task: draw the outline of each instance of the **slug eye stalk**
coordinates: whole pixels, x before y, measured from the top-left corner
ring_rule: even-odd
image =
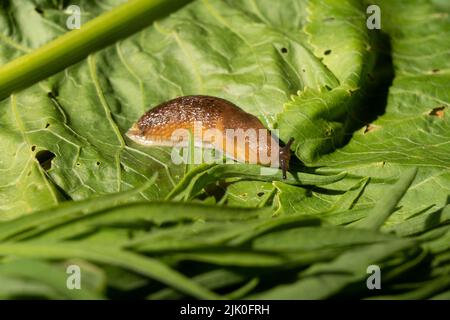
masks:
[[[294,138],[290,138],[288,142],[284,147],[280,148],[279,154],[280,162],[281,170],[282,168],[283,179],[284,179],[288,178],[286,174],[289,169],[289,163],[291,155],[290,150],[290,148],[294,140]]]

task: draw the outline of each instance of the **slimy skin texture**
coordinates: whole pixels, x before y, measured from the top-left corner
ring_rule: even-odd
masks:
[[[263,125],[258,118],[244,111],[229,101],[217,97],[196,95],[179,97],[156,106],[144,114],[131,128],[126,134],[129,138],[142,145],[157,146],[175,146],[180,140],[174,139],[174,131],[181,129],[190,130],[193,134],[196,146],[200,143],[204,147],[217,149],[235,160],[246,163],[255,163],[264,165],[279,166],[283,169],[283,175],[285,179],[289,164],[291,139],[285,147],[279,148],[278,142]],[[233,135],[240,132],[255,133],[254,138],[243,136],[236,137]],[[269,156],[276,151],[276,160]],[[211,135],[206,132],[217,132],[219,135]]]

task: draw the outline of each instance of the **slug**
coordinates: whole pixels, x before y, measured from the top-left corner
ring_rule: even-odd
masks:
[[[237,161],[281,168],[283,173],[283,178],[286,179],[286,173],[289,168],[290,150],[293,141],[292,137],[284,147],[279,147],[278,138],[265,128],[258,118],[244,111],[229,101],[217,97],[197,95],[179,97],[163,103],[149,110],[130,128],[126,134],[130,139],[142,145],[161,146],[186,146],[189,140],[189,135],[193,133],[194,145],[214,149]]]

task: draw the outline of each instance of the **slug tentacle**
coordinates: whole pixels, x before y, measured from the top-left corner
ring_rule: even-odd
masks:
[[[181,146],[180,142],[187,141],[186,133],[183,137],[180,132],[192,132],[195,143],[207,148],[211,147],[219,151],[223,154],[235,160],[246,163],[251,163],[277,167],[281,166],[284,178],[289,167],[290,149],[293,139],[289,140],[285,147],[279,148],[277,141],[256,116],[247,113],[229,101],[220,98],[209,96],[196,95],[179,97],[163,103],[149,110],[133,125],[127,133],[128,137],[139,144],[155,146]]]
[[[279,154],[280,162],[280,166],[282,170],[283,178],[283,180],[287,178],[286,174],[289,169],[289,161],[291,156],[290,149],[292,144],[294,140],[294,138],[290,138],[288,142],[284,147],[280,148]]]

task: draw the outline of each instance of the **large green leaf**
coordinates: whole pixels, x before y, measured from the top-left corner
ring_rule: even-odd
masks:
[[[145,110],[167,99],[186,94],[209,94],[226,98],[259,117],[268,128],[274,128],[277,114],[283,111],[283,103],[302,88],[337,87],[339,80],[314,52],[302,27],[307,23],[319,23],[323,17],[311,15],[306,19],[306,6],[300,2],[295,6],[279,3],[277,16],[273,14],[272,1],[196,1],[169,17],[106,49],[91,55],[84,61],[1,102],[2,116],[2,141],[8,141],[2,156],[2,169],[8,171],[8,175],[2,177],[2,208],[4,219],[56,203],[61,197],[54,185],[67,197],[77,200],[94,195],[125,190],[144,183],[153,172],[160,172],[158,182],[144,194],[149,199],[163,198],[181,177],[183,168],[171,164],[169,150],[157,148],[141,149],[124,139],[124,133]],[[54,26],[61,22],[61,17],[55,14],[39,16],[32,6],[24,6],[17,14],[32,13],[37,29],[49,34],[36,42],[35,47],[61,34],[60,28],[48,29],[49,19]],[[19,23],[9,22],[17,31],[6,30],[5,40],[22,45],[33,36],[25,31],[30,26],[19,19]],[[50,155],[47,150],[55,155],[49,170],[43,170],[35,159]],[[347,24],[346,10],[334,17],[342,24]],[[42,1],[41,6],[51,12],[56,9],[51,2]],[[9,60],[17,50],[9,48],[4,54],[3,60]],[[354,4],[349,2],[348,9],[361,18]],[[8,6],[3,8],[4,25],[9,21],[5,13],[12,9]],[[100,7],[90,4],[91,13],[102,11]],[[352,53],[358,47],[350,47]]]
[[[354,111],[361,99],[361,95],[367,90],[368,74],[372,69],[374,61],[373,46],[373,41],[366,27],[366,18],[362,3],[358,1],[310,1],[307,6],[310,13],[305,30],[314,52],[333,73],[336,77],[338,82],[333,84],[325,84],[321,87],[306,86],[290,101],[285,104],[283,112],[278,115],[278,124],[282,140],[295,137],[294,144],[296,153],[300,159],[308,163],[312,162],[320,155],[331,151],[343,142],[345,133],[349,130],[349,118]]]
[[[21,86],[28,87],[0,101],[0,220],[0,238],[0,296],[7,298],[27,297],[68,298],[138,297],[143,298],[316,298],[341,297],[406,299],[417,298],[444,298],[448,296],[450,221],[449,201],[450,187],[448,116],[449,100],[448,58],[449,12],[445,1],[416,0],[407,2],[375,1],[382,9],[382,32],[366,29],[366,4],[355,0],[272,1],[268,0],[197,0],[167,17],[122,40],[102,50],[81,52],[87,58],[32,86],[33,76]],[[124,133],[143,112],[163,101],[185,94],[208,94],[226,98],[259,118],[268,129],[279,129],[281,141],[295,137],[295,153],[287,179],[282,179],[279,171],[264,176],[260,166],[240,164],[186,166],[173,164],[169,148],[143,148],[124,138]],[[3,1],[0,7],[0,64],[30,52],[67,32],[65,25],[64,1],[44,0]],[[82,266],[86,292],[65,292],[64,269],[68,262]],[[83,23],[125,2],[112,0],[103,2],[80,1]],[[382,291],[366,289],[367,267],[374,263],[382,268]],[[385,103],[384,96],[393,71],[395,75]],[[49,63],[49,71],[59,69]]]
[[[318,163],[329,165],[350,165],[371,162],[384,161],[428,167],[435,167],[444,170],[436,171],[435,175],[446,175],[450,162],[450,120],[449,116],[450,98],[450,76],[448,72],[450,65],[448,46],[441,41],[450,35],[450,19],[447,13],[436,11],[427,1],[416,1],[412,4],[402,2],[374,1],[380,5],[383,16],[383,30],[389,34],[391,43],[395,77],[392,87],[390,87],[387,106],[384,114],[371,124],[369,128],[365,127],[356,132],[347,146],[332,154],[323,157]]]

